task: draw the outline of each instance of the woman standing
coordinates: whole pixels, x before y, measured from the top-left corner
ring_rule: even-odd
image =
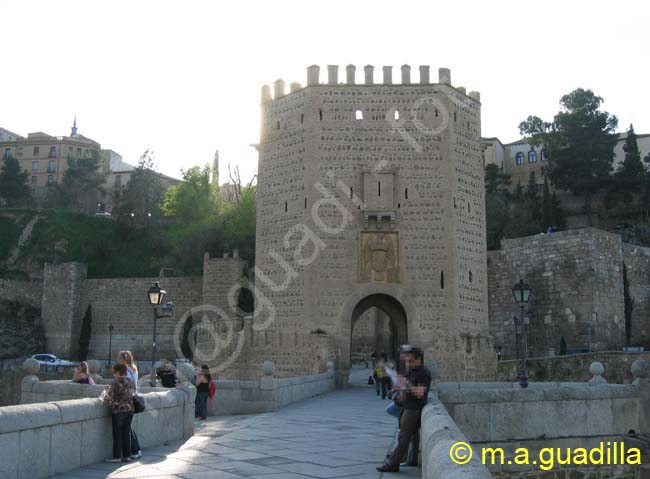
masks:
[[[75,373],[73,378],[73,382],[81,384],[87,384],[94,385],[95,383],[91,375],[90,375],[88,363],[84,361],[79,364],[75,369]]]
[[[127,369],[127,377],[134,383],[135,393],[138,394],[138,379],[139,375],[137,366],[134,360],[133,354],[128,350],[119,352],[117,360],[118,364],[124,364]],[[131,430],[131,459],[138,459],[142,457],[141,449],[138,438],[132,427]]]
[[[209,368],[207,365],[202,365],[200,372],[197,375],[197,379],[196,383],[197,393],[195,403],[195,416],[205,421],[207,417],[207,403],[209,398],[211,379]]]

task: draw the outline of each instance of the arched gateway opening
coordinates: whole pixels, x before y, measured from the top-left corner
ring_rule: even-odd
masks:
[[[406,311],[400,302],[388,294],[372,294],[360,300],[352,310],[350,344],[350,365],[361,364],[370,359],[370,355],[374,350],[378,353],[385,352],[389,358],[397,358],[399,346],[408,342],[408,331]]]

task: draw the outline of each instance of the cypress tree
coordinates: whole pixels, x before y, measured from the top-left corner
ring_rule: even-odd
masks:
[[[78,357],[79,361],[83,361],[87,360],[91,335],[91,330],[92,316],[91,305],[89,304],[84,315],[82,320],[79,340],[78,351]]]

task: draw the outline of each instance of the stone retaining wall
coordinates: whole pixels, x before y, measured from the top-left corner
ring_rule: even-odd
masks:
[[[4,300],[15,301],[35,307],[40,308],[43,288],[42,281],[38,280],[32,280],[28,281],[20,280],[14,280],[0,279],[0,299]]]
[[[86,398],[73,400],[2,407],[0,411],[0,476],[4,479],[33,479],[42,478],[72,470],[82,466],[96,463],[112,456],[111,410],[97,399]],[[133,427],[137,432],[142,448],[151,447],[190,437],[194,434],[194,405],[195,389],[190,385],[178,389],[144,394],[147,406],[146,411],[134,417]]]

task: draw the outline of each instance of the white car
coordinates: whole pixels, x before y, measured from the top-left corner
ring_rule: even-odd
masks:
[[[31,356],[31,359],[34,359],[38,361],[40,365],[48,367],[56,368],[63,367],[71,367],[79,365],[77,363],[57,358],[55,355],[49,354],[36,354]]]

